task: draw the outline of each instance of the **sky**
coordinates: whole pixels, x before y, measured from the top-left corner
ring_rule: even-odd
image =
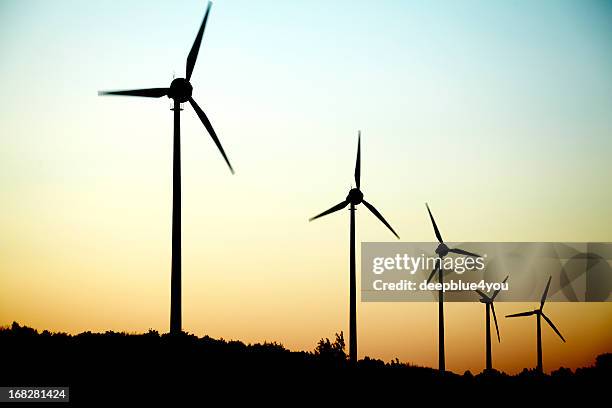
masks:
[[[195,98],[212,122],[235,169],[233,177],[190,106],[182,112],[183,328],[192,333],[248,342],[277,341],[294,350],[313,350],[318,340],[348,329],[348,213],[341,212],[309,224],[308,218],[343,200],[352,185],[358,129],[362,131],[362,187],[366,199],[377,207],[405,241],[420,242],[435,239],[424,204],[428,201],[445,238],[450,241],[499,241],[612,242],[612,193],[609,182],[612,166],[612,3],[603,1],[313,1],[303,2],[218,0],[213,5],[192,79]],[[172,116],[170,99],[98,97],[97,90],[168,86],[174,77],[184,76],[186,58],[205,10],[206,1],[3,1],[0,7],[0,225],[0,325],[15,321],[38,328],[71,332],[117,330],[141,332],[151,328],[167,332],[169,318],[172,167]],[[433,303],[358,303],[359,355],[431,366],[437,365],[437,305]],[[546,311],[569,342],[563,345],[551,330],[543,329],[545,369],[590,365],[597,354],[612,350],[612,304],[550,303]],[[447,368],[457,372],[484,369],[484,307],[476,304],[446,304]],[[502,343],[493,343],[494,365],[514,373],[535,364],[535,323],[529,319],[503,319],[500,323]],[[392,241],[393,235],[370,214],[357,210],[357,242]],[[528,309],[531,304],[498,303],[498,316]]]

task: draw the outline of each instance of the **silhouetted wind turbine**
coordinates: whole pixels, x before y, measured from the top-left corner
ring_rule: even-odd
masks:
[[[486,304],[486,370],[488,371],[492,370],[492,362],[491,341],[490,318],[491,311],[492,311],[498,340],[500,343],[500,337],[497,319],[493,302],[494,300],[501,290],[502,289],[498,289],[490,296],[487,295],[479,290],[475,290],[481,297],[480,302]],[[503,280],[502,284],[508,280],[508,276]]]
[[[202,22],[191,49],[187,58],[185,78],[175,78],[171,83],[169,88],[155,88],[98,92],[101,95],[115,95],[157,98],[166,96],[174,101],[173,111],[174,123],[173,172],[173,202],[172,225],[172,250],[171,273],[171,298],[170,333],[180,333],[182,329],[181,296],[181,177],[180,154],[180,113],[181,109],[180,104],[188,101],[191,105],[216,145],[233,174],[233,169],[215,132],[209,120],[204,112],[192,97],[192,86],[190,80],[197,58],[206,24],[212,4],[209,2]]]
[[[541,320],[542,316],[544,319],[561,339],[564,343],[566,341],[559,331],[548,317],[543,313],[543,309],[552,278],[550,276],[544,292],[541,299],[540,308],[535,310],[519,313],[508,315],[505,317],[516,317],[536,315],[537,317],[537,366],[536,368],[538,372],[543,373],[542,352],[541,325]]]
[[[437,270],[438,274],[438,279],[441,284],[443,284],[443,271],[441,263],[444,257],[449,253],[453,253],[475,257],[479,257],[479,255],[457,248],[450,248],[445,244],[432,214],[427,203],[426,205],[434,230],[436,236],[438,240],[439,244],[435,251],[438,256],[433,270],[428,278],[427,282],[430,282]],[[440,289],[438,294],[439,318],[439,370],[443,373],[445,370],[445,359],[444,336],[444,294],[442,289]]]
[[[355,206],[362,203],[399,239],[398,235],[391,226],[374,206],[363,199],[364,196],[360,188],[361,162],[360,155],[360,130],[358,136],[358,146],[355,171],[354,175],[356,184],[356,188],[351,188],[345,200],[325,211],[309,219],[311,221],[340,210],[350,205],[350,254],[349,258],[350,266],[350,316],[349,339],[349,362],[354,365],[357,360],[357,338],[356,315],[356,296],[355,233]]]

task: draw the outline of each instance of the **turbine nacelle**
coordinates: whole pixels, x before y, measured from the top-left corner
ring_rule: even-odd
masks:
[[[449,251],[450,253],[448,246],[444,243],[440,243],[436,249],[435,252],[441,258],[442,258],[448,255]]]
[[[154,88],[106,91],[101,91],[97,93],[100,95],[117,95],[156,98],[166,96],[174,101],[175,105],[173,109],[180,113],[180,106],[175,106],[188,101],[213,140],[233,175],[234,171],[220,142],[210,121],[202,109],[192,97],[193,88],[190,81],[197,58],[205,27],[212,3],[209,2],[202,22],[191,49],[187,58],[185,78],[175,78],[168,88]],[[175,116],[175,120],[179,124],[178,128],[180,129],[180,116]]]
[[[360,190],[356,188],[352,188],[349,192],[345,200],[353,205],[357,205],[361,203],[362,203],[364,195],[363,194]]]
[[[366,208],[375,216],[399,239],[398,235],[391,226],[384,218],[380,212],[370,203],[364,200],[364,196],[360,189],[361,168],[360,151],[360,131],[358,134],[358,145],[355,169],[355,180],[356,186],[355,188],[351,188],[345,200],[339,203],[325,211],[311,218],[310,221],[314,220],[343,209],[350,205],[354,206],[363,203]]]
[[[167,95],[170,99],[174,99],[176,102],[183,103],[188,101],[192,95],[193,87],[187,79],[183,78],[176,78],[172,81],[168,91]]]

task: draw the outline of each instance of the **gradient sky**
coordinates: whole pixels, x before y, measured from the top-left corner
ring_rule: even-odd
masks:
[[[362,188],[405,241],[426,241],[434,238],[424,204],[428,200],[444,235],[450,241],[612,241],[612,154],[612,4],[602,1],[466,1],[305,2],[219,0],[213,6],[192,80],[195,100],[206,110],[237,172],[232,176],[190,106],[182,114],[183,182],[183,325],[188,332],[251,342],[275,339],[291,349],[313,349],[318,339],[348,329],[348,213],[338,213],[310,224],[306,219],[344,199],[352,181],[357,130],[362,129]],[[0,325],[14,320],[39,328],[76,332],[87,330],[166,331],[169,321],[172,127],[170,101],[97,96],[97,90],[168,86],[174,76],[184,76],[185,60],[204,12],[205,1],[1,1],[0,6],[0,246]],[[437,365],[437,323],[436,304],[358,304],[359,354],[432,366]],[[596,354],[612,350],[612,303],[602,304],[549,304],[547,312],[569,341],[563,345],[550,329],[543,329],[545,369],[590,364]],[[447,309],[447,368],[480,371],[484,366],[484,308],[479,304],[448,304]],[[502,343],[493,345],[495,366],[512,373],[535,364],[535,323],[530,319],[502,319]],[[389,241],[392,235],[369,213],[357,212],[357,241]],[[525,310],[533,304],[498,304],[498,315]]]

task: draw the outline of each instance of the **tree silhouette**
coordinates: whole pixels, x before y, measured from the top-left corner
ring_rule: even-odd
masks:
[[[347,356],[345,352],[345,343],[343,333],[341,330],[340,334],[335,333],[335,340],[332,344],[328,338],[320,339],[314,352],[315,356],[319,358],[322,363],[328,365],[332,364],[342,366],[347,360]]]

